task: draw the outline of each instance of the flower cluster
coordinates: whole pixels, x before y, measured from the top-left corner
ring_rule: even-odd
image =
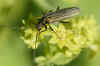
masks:
[[[40,34],[41,35],[37,38],[39,38],[36,45],[37,48],[35,48],[36,34],[38,32],[34,26],[26,28],[26,26],[24,26],[22,27],[22,31],[23,35],[22,38],[27,45],[28,43],[28,46],[34,48],[32,49],[36,49],[35,52],[36,50],[38,55],[35,59],[35,62],[39,64],[39,65],[43,65],[43,66],[47,64],[47,65],[51,64],[62,65],[68,63],[73,59],[77,57],[83,49],[84,48],[88,48],[94,51],[95,52],[97,51],[98,47],[96,42],[97,36],[97,28],[98,28],[96,24],[96,22],[94,18],[94,16],[90,15],[92,16],[80,17],[76,17],[72,19],[68,20],[64,20],[64,22],[70,21],[68,22],[70,23],[60,23],[58,22],[54,24],[51,24],[51,25],[55,32],[56,30],[56,34],[48,29],[48,30]],[[27,25],[29,26],[32,24]],[[25,22],[24,23],[25,25]],[[42,52],[39,52],[40,51]]]

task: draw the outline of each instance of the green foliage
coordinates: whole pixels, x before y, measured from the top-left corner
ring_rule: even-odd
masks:
[[[32,50],[33,48],[34,52],[35,50],[36,55],[34,58],[34,63],[41,66],[44,65],[42,66],[62,65],[67,64],[64,66],[85,66],[86,63],[83,63],[79,62],[83,60],[82,58],[86,59],[85,62],[87,59],[83,57],[81,58],[79,57],[80,53],[83,55],[85,55],[85,53],[82,54],[81,51],[83,51],[83,48],[88,49],[84,52],[88,51],[89,53],[89,59],[92,59],[95,55],[98,49],[99,39],[96,39],[98,26],[94,23],[96,23],[94,17],[92,16],[74,18],[69,20],[71,22],[68,24],[53,24],[51,25],[55,30],[58,34],[61,39],[58,39],[58,38],[54,33],[49,30],[43,33],[39,36],[39,39],[37,44],[37,48],[34,48],[34,42],[36,38],[36,35],[37,31],[34,24],[32,23],[38,23],[37,18],[32,16],[41,16],[41,10],[43,11],[47,11],[52,9],[55,10],[59,5],[61,8],[73,6],[78,6],[79,8],[79,0],[31,0],[32,1],[30,5],[29,0],[0,0],[0,25],[3,25],[6,27],[0,27],[0,66],[33,66]],[[99,4],[100,3],[96,0],[81,0],[81,14],[87,15],[87,13],[95,13],[98,24],[99,24],[99,10],[100,10],[97,4]],[[20,32],[13,32],[11,27],[9,28],[7,27],[5,26],[10,26],[14,23],[15,29],[17,24],[21,23],[23,16],[28,17],[24,15],[31,13],[29,12],[31,11],[33,15],[27,19],[29,20],[23,20],[24,26],[21,27],[22,38],[23,40],[22,40],[19,39],[19,35],[16,34]],[[98,66],[100,63],[99,64],[100,59],[100,55],[98,54],[91,63],[90,66]],[[28,47],[32,49],[29,49],[24,45],[23,41],[27,44]],[[75,58],[80,58],[80,60],[75,60]],[[71,64],[73,65],[68,65],[69,62],[73,63]],[[65,33],[62,32],[65,31]],[[29,9],[31,8],[32,10]],[[81,37],[80,39],[78,38]],[[34,66],[36,66],[35,64]],[[66,23],[66,20],[65,21]],[[67,37],[64,37],[65,36]],[[72,61],[73,60],[75,61]],[[78,63],[75,63],[76,62]]]

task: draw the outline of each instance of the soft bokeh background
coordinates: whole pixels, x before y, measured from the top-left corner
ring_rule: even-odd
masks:
[[[100,15],[99,14],[100,10],[99,5],[100,7],[99,3],[100,1],[98,0],[0,0],[0,66],[33,66],[33,64],[32,59],[33,61],[32,49],[27,48],[27,47],[24,43],[24,41],[19,38],[20,34],[18,26],[20,26],[21,20],[23,17],[26,18],[27,18],[27,16],[31,11],[34,16],[40,16],[42,11],[54,9],[58,6],[62,7],[60,8],[72,6],[77,6],[81,8],[81,15],[83,15],[94,14],[97,22],[97,25],[99,25],[100,23],[99,24],[100,18],[99,20]],[[98,52],[96,56],[92,59],[91,60],[87,60],[87,53],[85,49],[78,58],[77,58],[67,65],[65,66],[98,66],[100,65],[99,60],[100,62],[100,52]],[[13,27],[15,28],[10,28]],[[3,26],[5,27],[2,27]]]

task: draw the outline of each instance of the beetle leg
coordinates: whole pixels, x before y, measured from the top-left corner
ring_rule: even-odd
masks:
[[[49,23],[48,25],[51,31],[53,31],[60,40],[62,38],[60,37],[59,36],[56,32],[55,30],[54,32],[54,30],[50,25]]]
[[[36,49],[36,44],[38,40],[38,38],[43,31],[44,33],[47,29],[47,26],[45,25],[44,24],[45,30],[37,32],[36,36],[35,47]]]
[[[41,33],[47,31],[47,25],[44,25],[45,29],[39,32]]]
[[[68,22],[60,21],[60,23],[71,23],[67,21]]]

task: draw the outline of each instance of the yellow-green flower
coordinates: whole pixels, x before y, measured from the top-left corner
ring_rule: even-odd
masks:
[[[41,65],[42,63],[42,65],[49,64],[54,63],[52,64],[62,65],[66,63],[68,63],[73,59],[78,56],[83,49],[83,48],[87,48],[92,50],[96,52],[98,48],[97,45],[98,44],[94,41],[96,41],[98,34],[97,36],[97,32],[98,26],[97,28],[96,22],[93,15],[89,16],[83,17],[76,17],[72,19],[69,20],[69,23],[63,24],[59,23],[59,22],[55,24],[51,24],[52,28],[56,31],[57,34],[56,34],[48,29],[46,32],[41,33],[39,37],[38,36],[39,40],[37,42],[37,48],[35,48],[36,34],[38,32],[34,26],[34,30],[33,27],[30,27],[26,28],[26,26],[22,26],[24,27],[22,31],[23,35],[22,37],[25,43],[28,44],[29,47],[33,47],[31,48],[34,49],[42,48],[41,50],[43,54],[42,56],[40,52],[40,56],[36,57],[35,60],[35,61]],[[61,60],[56,60],[60,58],[65,58]],[[61,63],[56,63],[56,62],[60,62]],[[31,24],[27,25],[30,26],[30,25]],[[41,60],[39,61],[36,60]],[[65,61],[62,60],[67,60]],[[66,23],[66,20],[65,21]],[[53,59],[54,58],[56,59]]]

